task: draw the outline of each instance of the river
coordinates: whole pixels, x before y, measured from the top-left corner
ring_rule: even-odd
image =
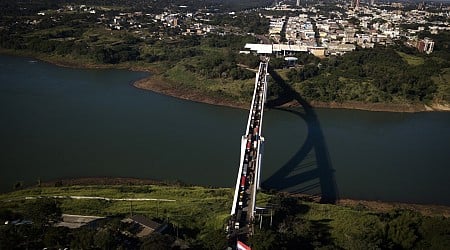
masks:
[[[41,181],[80,177],[133,177],[164,180],[179,180],[192,184],[233,187],[236,178],[239,156],[240,138],[245,131],[247,111],[186,101],[134,88],[131,84],[147,73],[118,70],[73,69],[60,67],[26,58],[6,56],[0,56],[0,191],[10,191],[19,180],[28,186]],[[377,200],[450,205],[450,113],[394,113],[331,109],[295,110],[291,111],[268,109],[264,116],[263,132],[265,139],[262,178],[264,187],[294,192],[316,194],[327,192],[342,198]]]

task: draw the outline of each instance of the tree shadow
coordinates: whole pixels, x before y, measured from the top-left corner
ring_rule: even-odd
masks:
[[[296,115],[303,119],[306,123],[308,132],[307,138],[301,148],[297,151],[293,157],[271,176],[263,182],[263,187],[269,189],[275,189],[281,191],[286,191],[292,193],[306,193],[319,196],[321,202],[328,203],[335,203],[338,198],[338,192],[333,170],[328,151],[319,120],[316,113],[309,103],[305,100],[271,68],[269,68],[269,73],[274,81],[279,90],[278,99],[267,101],[267,107],[291,113]],[[298,102],[302,108],[293,109],[289,108],[279,108],[279,106],[292,101]]]

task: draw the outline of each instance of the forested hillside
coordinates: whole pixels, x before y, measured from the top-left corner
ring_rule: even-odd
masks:
[[[287,72],[287,78],[300,93],[309,100],[330,101],[395,102],[430,102],[438,93],[438,83],[431,78],[445,73],[444,69],[450,67],[449,61],[433,56],[410,55],[391,48],[379,47],[372,49],[363,49],[348,53],[341,57],[333,57],[322,60],[318,63],[308,64],[300,69],[292,69]],[[443,100],[450,102],[448,93],[439,93]]]

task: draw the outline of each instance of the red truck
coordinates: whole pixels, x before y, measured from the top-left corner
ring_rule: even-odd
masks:
[[[244,176],[242,176],[241,181],[241,187],[244,188],[245,187],[246,177]]]

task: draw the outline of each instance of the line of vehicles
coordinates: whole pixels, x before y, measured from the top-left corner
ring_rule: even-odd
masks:
[[[260,129],[262,114],[262,110],[264,98],[265,90],[264,88],[267,69],[267,61],[260,64],[260,71],[258,75],[258,80],[255,94],[253,104],[250,111],[251,112],[249,126],[247,130],[249,132],[246,136],[245,151],[242,166],[241,175],[239,181],[239,190],[235,210],[235,214],[233,214],[227,227],[229,232],[232,231],[246,230],[244,227],[247,223],[249,213],[252,213],[252,209],[249,205],[252,193],[252,186],[255,180],[257,155],[259,150],[260,136]]]

